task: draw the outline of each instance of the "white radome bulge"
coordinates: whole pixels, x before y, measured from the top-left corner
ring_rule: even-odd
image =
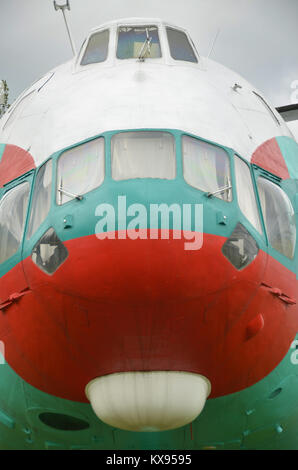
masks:
[[[193,421],[200,414],[211,391],[210,381],[206,377],[194,373],[170,371],[153,371],[151,372],[134,372],[116,373],[100,377],[93,380],[86,386],[86,394],[96,415],[104,422],[114,427],[125,430],[144,432],[165,431],[183,426]]]

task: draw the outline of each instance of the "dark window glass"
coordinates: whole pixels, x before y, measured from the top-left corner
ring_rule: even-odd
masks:
[[[12,189],[4,195],[0,203],[0,263],[2,263],[8,259],[17,252],[22,239],[26,218],[30,185],[26,182]]]
[[[170,51],[172,58],[176,60],[187,61],[197,63],[198,61],[196,57],[193,49],[185,33],[181,31],[171,28],[166,28]]]
[[[259,249],[257,244],[255,240],[245,228],[242,224],[238,223],[231,235],[224,244],[222,248],[222,252],[226,257],[233,265],[236,269],[240,270],[249,265],[256,257],[258,253]]]
[[[141,56],[144,58],[161,58],[161,53],[160,44],[158,32],[158,28],[155,26],[140,26],[136,27],[130,26],[123,26],[118,28],[118,35],[117,58],[122,59],[138,58]]]
[[[51,200],[52,174],[52,161],[50,160],[40,168],[37,174],[35,183],[34,194],[32,202],[30,220],[27,233],[28,240],[35,232],[47,216],[50,208]]]
[[[81,61],[81,65],[86,65],[94,63],[99,63],[105,61],[107,58],[108,53],[109,37],[109,30],[105,30],[94,34],[90,37],[87,48]]]
[[[56,233],[53,228],[50,228],[42,237],[35,246],[32,252],[32,259],[35,264],[42,270],[49,274],[53,274],[67,258],[68,252],[66,248],[58,237]]]
[[[269,242],[273,248],[289,258],[293,258],[294,256],[296,240],[296,235],[295,214],[291,203],[288,197],[280,187],[264,178],[258,178],[258,189],[266,230]]]

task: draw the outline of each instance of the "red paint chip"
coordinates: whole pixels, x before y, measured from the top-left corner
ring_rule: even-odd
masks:
[[[287,179],[290,178],[289,172],[276,138],[273,138],[260,145],[252,155],[251,163],[259,166],[283,179]]]

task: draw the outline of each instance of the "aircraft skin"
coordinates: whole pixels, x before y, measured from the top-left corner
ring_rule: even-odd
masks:
[[[30,189],[22,238],[16,252],[0,264],[0,337],[3,359],[0,369],[0,449],[298,449],[298,407],[296,401],[298,389],[298,368],[297,248],[290,257],[270,244],[258,188],[258,179],[262,178],[281,189],[291,203],[297,220],[297,166],[298,145],[281,116],[265,102],[262,94],[237,74],[195,52],[196,62],[172,59],[165,32],[168,23],[155,19],[132,18],[108,23],[90,33],[109,29],[109,57],[103,62],[80,66],[88,40],[74,59],[50,72],[24,92],[0,121],[0,206],[9,191],[25,184]],[[106,424],[96,416],[86,395],[85,386],[97,377],[136,371],[178,371],[207,377],[212,387],[202,412],[194,421],[174,429],[157,432],[128,431]],[[171,238],[163,240],[161,226],[139,225],[139,237],[129,238],[126,224],[122,230],[118,222],[115,239],[97,231],[99,204],[104,203],[117,208],[124,195],[128,206],[138,204],[150,211],[150,204],[199,204],[203,209],[203,242],[200,249],[185,249],[185,239],[176,237],[174,224],[170,224]],[[175,141],[176,173],[173,179],[149,178],[113,179],[111,169],[111,147],[115,134],[133,132],[164,132]],[[183,139],[185,135],[222,150],[230,161],[232,198],[228,201],[189,185],[183,174]],[[57,176],[60,155],[104,138],[104,179],[101,185],[60,205]],[[115,53],[118,25],[158,26],[162,53],[160,58],[118,60]],[[50,208],[40,225],[30,237],[28,232],[38,171],[49,160],[52,175]],[[222,249],[239,225],[256,242],[257,254],[246,266],[237,270]],[[249,164],[260,227],[259,231],[240,208],[240,189],[236,181],[235,157]],[[51,228],[68,252],[57,269],[49,274],[38,266],[36,245]],[[147,236],[151,228],[156,230],[155,239]],[[196,233],[193,223],[187,235]]]

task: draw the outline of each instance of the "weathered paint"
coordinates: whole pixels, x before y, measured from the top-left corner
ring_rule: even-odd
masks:
[[[7,144],[3,150],[0,161],[0,187],[2,187],[7,183],[14,179],[35,168],[35,164],[33,158],[30,153],[17,146],[13,145]]]
[[[288,137],[277,137],[277,142],[284,157],[289,173],[289,177],[293,179],[298,179],[297,155],[298,153],[298,143],[296,142],[292,139]]]
[[[0,397],[10,397],[0,401],[0,447],[5,448],[188,448],[298,448],[295,405],[297,391],[295,335],[297,331],[297,253],[291,261],[268,246],[265,234],[258,234],[238,208],[235,190],[232,203],[206,198],[202,192],[188,186],[183,178],[181,148],[177,145],[177,178],[171,182],[140,180],[117,183],[111,180],[109,146],[106,152],[107,175],[103,185],[85,196],[83,202],[73,201],[60,207],[56,206],[54,190],[50,214],[30,240],[25,239],[18,253],[0,267],[0,301],[5,305],[0,312],[0,335],[8,364],[0,365]],[[64,149],[103,133],[108,143],[115,129],[182,129],[173,133],[178,144],[184,131],[224,147],[231,159],[234,152],[260,166],[283,179],[280,184],[294,202],[296,185],[289,177],[296,176],[295,165],[296,148],[282,119],[277,123],[252,92],[254,88],[237,75],[218,64],[200,57],[199,64],[177,64],[165,53],[160,63],[131,61],[119,63],[110,53],[107,63],[91,66],[83,72],[77,59],[56,69],[27,90],[23,97],[32,92],[21,114],[15,106],[2,118],[0,176],[3,184],[40,164],[52,155],[56,172],[56,160]],[[161,366],[170,370],[185,370],[203,373],[212,380],[212,394],[201,416],[189,427],[155,435],[128,433],[105,426],[92,413],[83,392],[85,384],[99,374],[129,370],[160,370]],[[167,202],[204,204],[204,245],[198,252],[186,252],[182,246],[183,240],[98,240],[94,234],[95,220],[94,211],[100,200],[115,203],[120,194],[127,194],[129,203]],[[46,276],[31,260],[32,248],[49,226],[53,226],[69,252],[69,257],[52,277]],[[260,250],[256,259],[242,271],[236,271],[221,252],[221,247],[238,222],[242,223],[257,241]],[[38,416],[44,412],[65,413],[86,421],[91,427],[83,431],[59,431],[42,423]],[[74,222],[67,230],[63,220],[66,216]],[[242,89],[234,90],[234,83],[241,83]],[[119,22],[110,25],[114,34]],[[30,149],[30,155],[16,148]],[[145,23],[140,18],[129,23]],[[234,188],[235,182],[232,164],[231,172]],[[158,22],[162,29],[167,24]]]
[[[272,138],[261,145],[256,150],[252,156],[251,163],[255,164],[276,175],[283,179],[287,179],[290,178],[289,171],[286,163],[280,148],[276,139]]]
[[[298,382],[297,377],[297,366],[293,360],[295,349],[291,348],[278,367],[262,380],[254,385],[242,391],[217,398],[207,400],[206,405],[201,415],[192,424],[175,430],[158,433],[141,433],[121,431],[104,424],[94,414],[89,404],[75,402],[58,398],[40,391],[25,382],[6,364],[0,366],[0,394],[1,398],[0,433],[0,445],[2,449],[82,449],[115,450],[123,449],[138,450],[145,449],[184,450],[213,448],[220,449],[256,449],[298,449],[297,436],[297,410],[296,403]],[[57,430],[46,425],[38,418],[42,412],[52,412],[61,413],[81,419],[88,423],[89,427],[81,431]],[[277,425],[283,428],[283,432],[277,432]],[[9,395],[8,402],[2,399]]]

